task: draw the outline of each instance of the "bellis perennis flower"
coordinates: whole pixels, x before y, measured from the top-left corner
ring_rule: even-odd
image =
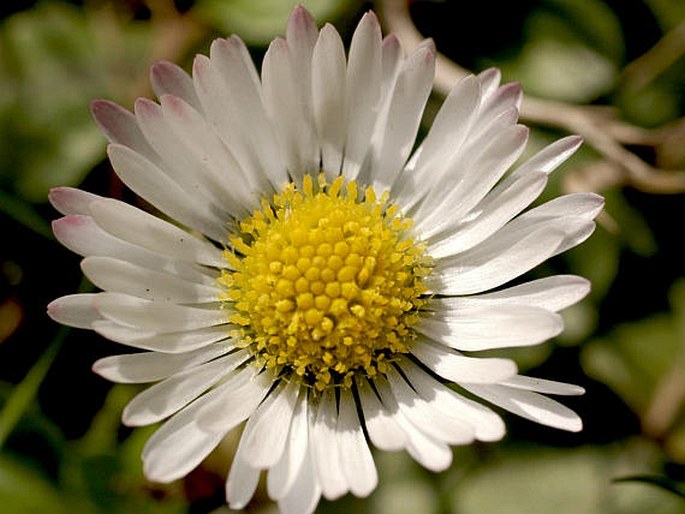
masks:
[[[154,383],[126,406],[122,420],[132,427],[166,421],[149,440],[143,452],[144,471],[152,481],[169,482],[188,474],[235,428],[246,422],[226,484],[227,503],[238,510],[249,502],[264,470],[268,493],[284,513],[311,513],[322,495],[331,500],[348,493],[363,497],[373,492],[378,480],[371,449],[405,450],[424,467],[439,472],[451,465],[451,446],[500,439],[506,430],[501,418],[486,405],[493,404],[531,420],[563,430],[581,430],[578,415],[545,395],[581,395],[581,387],[518,375],[511,359],[478,357],[469,352],[540,344],[563,330],[558,311],[580,300],[589,291],[589,282],[577,276],[554,276],[510,286],[505,285],[549,258],[582,242],[591,234],[603,200],[595,194],[570,194],[529,209],[544,188],[549,174],[578,148],[579,137],[560,139],[510,171],[525,148],[529,129],[516,123],[521,96],[518,85],[501,85],[498,71],[489,70],[461,81],[446,99],[424,141],[412,152],[422,113],[432,86],[435,53],[429,42],[405,56],[395,36],[383,38],[374,13],[365,14],[355,32],[347,58],[339,34],[328,24],[319,31],[309,13],[299,6],[292,13],[285,38],[272,41],[259,74],[239,37],[215,40],[209,57],[197,55],[191,77],[168,61],[154,65],[150,76],[160,103],[138,99],[134,114],[106,100],[93,103],[93,116],[111,143],[107,153],[122,182],[166,216],[162,219],[120,201],[69,188],[53,189],[49,199],[64,216],[53,223],[56,236],[65,246],[83,256],[82,271],[103,293],[67,295],[49,304],[49,315],[63,324],[93,330],[111,340],[143,351],[100,359],[94,371],[116,383]]]

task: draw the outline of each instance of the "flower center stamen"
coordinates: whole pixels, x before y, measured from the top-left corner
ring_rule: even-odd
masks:
[[[261,208],[240,223],[240,235],[231,239],[233,250],[225,250],[225,258],[234,271],[224,270],[218,281],[226,292],[222,299],[229,312],[229,321],[236,327],[233,335],[242,345],[251,349],[259,365],[289,374],[294,373],[321,391],[331,385],[350,387],[353,375],[358,372],[371,376],[384,372],[392,355],[408,352],[413,335],[411,327],[417,320],[417,312],[423,303],[422,296],[426,290],[423,281],[431,267],[423,246],[411,238],[412,221],[398,213],[398,207],[389,203],[387,193],[378,198],[371,186],[362,192],[354,180],[346,184],[341,176],[328,185],[322,174],[317,182],[305,175],[300,191],[292,182],[269,202],[263,198]]]

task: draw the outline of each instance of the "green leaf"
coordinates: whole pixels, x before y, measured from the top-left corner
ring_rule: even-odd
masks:
[[[682,278],[674,282],[669,291],[669,302],[672,307],[677,327],[681,336],[685,338],[685,278]]]
[[[22,225],[36,233],[48,239],[54,239],[50,226],[41,215],[36,212],[30,204],[13,195],[11,195],[0,189],[0,211]]]
[[[678,514],[682,512],[682,500],[657,489],[634,485],[614,485],[611,478],[649,469],[659,464],[657,450],[642,444],[624,445],[620,447],[607,449],[585,448],[554,450],[536,447],[525,450],[511,450],[499,454],[483,466],[461,479],[455,493],[453,511],[462,514],[633,514]]]
[[[575,39],[586,42],[589,47],[607,57],[614,63],[621,63],[624,57],[624,39],[620,21],[607,2],[600,0],[545,0],[542,4],[540,11],[548,12],[564,22],[566,28],[564,32],[573,33]],[[534,25],[531,31],[539,30],[543,27]],[[547,28],[556,29],[555,25],[551,25]]]
[[[0,27],[0,80],[3,84],[3,94],[0,100],[0,186],[30,202],[44,202],[49,188],[59,185],[78,185],[86,175],[104,156],[105,141],[90,116],[88,104],[92,99],[100,97],[120,98],[131,93],[130,89],[147,67],[146,57],[147,39],[139,36],[141,26],[131,23],[125,25],[111,13],[80,10],[65,3],[45,3],[5,19]]]
[[[646,127],[657,127],[675,119],[680,116],[681,96],[676,85],[667,83],[662,80],[656,80],[636,90],[630,84],[622,86],[619,92],[616,96],[615,103],[623,116],[633,123]]]
[[[642,419],[648,433],[660,438],[666,438],[677,420],[676,416],[685,406],[685,390],[681,381],[682,372],[680,368],[685,355],[685,279],[681,279],[673,285],[670,293],[671,313],[660,313],[635,322],[625,323],[614,328],[607,336],[590,342],[581,353],[581,364],[587,374],[611,387]]]
[[[0,412],[0,449],[4,444],[7,438],[25,413],[33,404],[39,389],[65,338],[69,331],[68,327],[61,327],[57,335],[46,350],[32,367],[24,378],[14,389]]]
[[[608,385],[627,403],[638,413],[644,413],[648,408],[660,379],[668,373],[682,350],[682,342],[672,318],[666,314],[660,314],[642,320],[617,326],[607,337],[591,341],[584,349],[581,355],[581,362],[586,373],[590,376]]]
[[[276,36],[283,34],[290,13],[295,3],[290,0],[198,0],[193,10],[198,14],[209,24],[228,34],[234,33],[239,35],[248,45],[265,46]],[[327,20],[331,20],[341,15],[349,4],[349,0],[301,0],[300,4],[307,8],[316,19],[319,24]]]
[[[618,68],[623,58],[623,40],[619,23],[613,12],[598,0],[549,0],[533,11],[526,21],[525,29],[526,39],[521,52],[508,62],[499,63],[506,77],[520,81],[527,93],[557,100],[572,102],[588,102],[609,91],[614,87],[618,74]]]
[[[70,459],[64,462],[61,476],[71,495],[79,498],[98,513],[113,514],[181,514],[187,511],[187,506],[179,495],[166,495],[174,486],[153,485],[147,481],[142,470],[141,454],[144,444],[156,427],[147,427],[136,429],[122,438],[121,411],[139,389],[129,385],[115,385],[109,392],[101,409],[95,416],[87,433],[79,440],[73,443]]]
[[[26,465],[21,461],[0,453],[0,505],[2,505],[2,512],[6,514],[58,514],[70,512],[56,487],[36,470]]]
[[[615,483],[630,482],[647,483],[645,484],[653,485],[670,492],[681,498],[685,499],[685,492],[677,484],[677,483],[665,476],[651,475],[633,475],[613,479]]]
[[[666,31],[674,27],[685,19],[685,3],[680,0],[645,0],[645,2],[651,9],[658,20],[664,31]]]
[[[618,226],[618,238],[622,242],[631,250],[637,254],[646,257],[654,255],[658,250],[656,242],[650,228],[639,211],[631,206],[619,190],[614,189],[603,191],[606,203],[605,209],[614,220]]]
[[[620,252],[620,245],[618,239],[602,227],[598,226],[593,235],[580,246],[572,249],[564,254],[564,258],[569,262],[572,272],[587,278],[592,284],[592,289],[590,295],[591,299],[599,300],[607,294],[618,272]]]

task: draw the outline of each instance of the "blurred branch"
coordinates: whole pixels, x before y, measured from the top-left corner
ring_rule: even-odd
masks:
[[[586,142],[601,154],[606,164],[618,173],[619,181],[650,193],[672,193],[685,192],[685,171],[665,170],[652,166],[624,147],[623,144],[640,144],[657,147],[667,136],[665,129],[649,131],[618,120],[611,109],[576,105],[526,96],[521,107],[521,118],[530,122],[562,129],[583,136]],[[408,0],[379,0],[383,19],[389,30],[397,35],[407,50],[416,47],[424,38],[418,31],[410,16]],[[455,84],[470,72],[439,52],[436,59],[436,74],[434,89],[445,97]],[[670,60],[674,48],[681,42],[681,31],[685,31],[679,26],[673,36],[663,39],[665,50],[656,50],[659,54],[666,53]],[[665,64],[669,59],[662,59]]]
[[[685,52],[685,21],[683,21],[667,33],[651,49],[628,65],[624,69],[622,75],[622,80],[630,85],[631,88],[638,90],[643,88],[677,61]]]

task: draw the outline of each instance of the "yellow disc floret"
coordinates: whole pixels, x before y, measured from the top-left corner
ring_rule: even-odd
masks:
[[[306,175],[300,189],[290,184],[270,202],[264,199],[261,208],[239,224],[240,235],[231,239],[232,249],[224,251],[232,270],[223,272],[218,281],[226,292],[223,299],[229,313],[229,321],[236,327],[234,337],[253,352],[258,364],[286,373],[294,373],[320,390],[330,385],[350,386],[355,372],[372,376],[384,371],[393,355],[408,352],[413,335],[411,327],[416,321],[425,291],[423,280],[430,269],[423,247],[411,238],[411,220],[400,215],[396,205],[389,204],[387,193],[378,198],[371,187],[362,191],[354,181],[346,183],[341,176],[328,185],[322,175],[316,182]]]

